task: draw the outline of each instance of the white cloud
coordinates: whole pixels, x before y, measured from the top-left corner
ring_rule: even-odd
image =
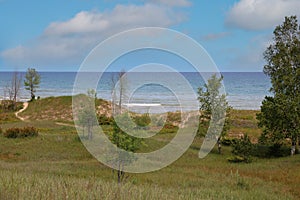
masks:
[[[186,7],[191,6],[191,2],[187,0],[148,0],[148,2],[154,3],[161,4],[169,6],[180,7]]]
[[[141,6],[133,5],[117,5],[113,10],[101,12],[97,11],[84,11],[80,12],[70,19],[66,21],[51,23],[39,37],[35,39],[27,45],[23,45],[1,52],[1,56],[6,62],[16,66],[25,67],[32,66],[57,66],[76,65],[78,66],[91,49],[103,40],[112,35],[125,30],[138,27],[150,26],[167,27],[179,23],[185,19],[185,16],[169,8],[147,3]]]
[[[264,29],[271,28],[279,24],[283,21],[285,16],[296,15],[300,14],[300,0],[240,0],[239,2],[235,3],[233,7],[228,11],[226,18],[226,25],[228,26],[240,28],[248,30],[259,30]]]

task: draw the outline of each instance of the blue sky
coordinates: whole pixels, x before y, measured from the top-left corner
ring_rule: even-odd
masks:
[[[119,32],[133,28],[152,26],[169,28],[186,34],[203,46],[211,56],[221,71],[262,71],[264,63],[262,53],[271,42],[273,29],[284,20],[284,16],[300,15],[300,0],[228,0],[224,1],[216,0],[126,0],[73,0],[65,1],[57,0],[47,1],[29,0],[25,1],[13,0],[0,0],[0,11],[1,15],[0,22],[1,27],[0,40],[0,71],[25,71],[29,67],[33,67],[40,71],[77,71],[81,63],[88,54],[98,43]],[[189,71],[183,63],[178,62],[171,66],[180,71]],[[122,67],[133,65],[134,58],[122,59]],[[142,62],[144,57],[139,54],[137,58]],[[166,59],[172,59],[172,56],[165,56]],[[114,69],[117,70],[117,64]]]

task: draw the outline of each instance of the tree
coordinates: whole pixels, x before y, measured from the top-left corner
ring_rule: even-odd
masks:
[[[236,143],[233,144],[233,148],[232,153],[237,157],[233,157],[229,158],[229,161],[234,162],[246,162],[248,163],[252,161],[251,156],[252,152],[254,147],[250,140],[250,139],[247,134],[240,139],[236,140]]]
[[[125,178],[124,166],[134,161],[135,157],[128,152],[136,152],[140,147],[142,143],[142,139],[140,138],[129,135],[124,130],[120,128],[116,122],[117,121],[122,123],[122,127],[126,127],[130,130],[134,130],[134,128],[129,126],[133,126],[133,123],[130,123],[131,119],[128,112],[115,116],[116,120],[115,122],[114,120],[112,125],[113,129],[110,135],[110,140],[119,148],[123,150],[118,150],[118,156],[115,158],[111,158],[111,162],[117,167],[117,176],[119,185]]]
[[[87,128],[88,134],[88,139],[91,140],[93,139],[93,130],[92,130],[94,126],[98,125],[98,121],[97,121],[95,116],[95,112],[93,108],[94,103],[97,98],[97,94],[95,90],[88,90],[87,93],[88,94],[81,97],[83,97],[82,100],[83,103],[80,110],[78,112],[78,121],[81,126],[82,124],[83,130],[83,137],[84,135],[84,129]]]
[[[140,147],[142,143],[142,138],[134,137],[133,134],[137,136],[143,131],[137,122],[132,122],[132,119],[128,110],[123,109],[123,105],[124,101],[128,98],[127,93],[127,88],[129,87],[129,83],[126,74],[127,73],[123,70],[118,72],[116,78],[113,74],[111,78],[112,86],[112,99],[113,113],[114,119],[112,123],[112,130],[110,134],[110,140],[119,148],[118,151],[117,157],[113,158],[110,158],[110,162],[117,168],[117,177],[119,185],[124,179],[125,177],[124,167],[134,161],[135,159],[134,155],[130,154],[133,152],[136,152]],[[131,135],[127,134],[131,131]]]
[[[300,133],[300,56],[300,29],[296,16],[292,16],[290,17],[285,17],[285,20],[282,25],[277,26],[274,31],[273,43],[268,47],[264,53],[264,57],[267,63],[264,67],[264,73],[269,76],[272,84],[270,90],[274,95],[271,97],[265,97],[264,101],[262,102],[261,111],[257,116],[259,126],[264,129],[262,137],[276,144],[282,144],[284,139],[289,138],[292,144],[291,151],[292,156],[295,152],[295,146],[298,142],[298,138]]]
[[[215,73],[208,81],[208,83],[204,85],[204,89],[203,87],[198,88],[198,99],[200,103],[200,122],[198,131],[198,135],[203,136],[207,133],[209,126],[212,131],[211,133],[213,133],[212,137],[216,136],[218,148],[219,153],[221,153],[221,145],[223,137],[224,137],[229,129],[230,125],[229,116],[230,111],[230,107],[227,102],[225,94],[220,94],[220,91],[222,84],[223,77],[218,78]],[[217,136],[218,130],[223,127],[222,131],[221,136]],[[224,126],[221,125],[224,124]]]
[[[122,113],[122,111],[123,101],[126,99],[127,95],[126,91],[127,92],[126,88],[128,87],[128,81],[126,78],[126,72],[123,70],[117,73],[117,80],[113,74],[111,78],[112,86],[112,94],[113,112],[114,114],[118,114]],[[118,80],[118,83],[117,85],[117,81]]]
[[[38,72],[33,68],[28,68],[27,72],[25,76],[24,85],[25,85],[25,89],[30,91],[31,95],[31,101],[35,99],[35,96],[36,88],[38,88],[40,83],[40,76]]]
[[[9,109],[16,110],[17,108],[17,101],[20,94],[20,92],[22,76],[20,73],[16,72],[14,72],[11,79],[10,84],[7,84],[5,88],[4,89],[4,96],[5,98],[7,94],[8,96],[9,101],[5,101],[5,107]]]

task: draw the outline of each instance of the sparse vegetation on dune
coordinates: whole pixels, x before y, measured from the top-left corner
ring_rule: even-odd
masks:
[[[50,97],[41,99],[31,102],[30,102],[28,107],[24,112],[20,113],[20,116],[26,119],[34,121],[37,120],[41,121],[42,120],[60,121],[69,122],[73,121],[72,110],[72,97],[70,96],[62,96],[58,97]],[[111,111],[109,102],[106,101],[101,99],[97,99],[95,103],[95,104],[97,108],[98,114],[106,114]]]

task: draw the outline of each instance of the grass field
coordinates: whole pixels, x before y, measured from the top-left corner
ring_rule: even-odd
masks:
[[[89,154],[78,138],[75,128],[70,126],[57,125],[58,120],[72,125],[71,121],[59,119],[60,118],[39,120],[28,118],[32,120],[22,122],[15,119],[7,123],[1,122],[1,126],[4,130],[11,127],[21,127],[29,125],[33,125],[39,129],[40,135],[34,138],[16,139],[10,139],[0,136],[0,199],[300,199],[300,156],[271,159],[263,159],[255,158],[251,164],[236,164],[230,163],[226,160],[231,154],[231,147],[223,147],[223,152],[220,156],[215,148],[205,159],[198,159],[198,152],[203,141],[197,137],[186,153],[179,159],[169,166],[158,171],[142,174],[130,174],[127,180],[120,186],[117,182],[116,176],[111,169],[100,163]],[[232,116],[233,123],[230,134],[248,133],[254,140],[260,134],[260,130],[256,127],[255,111],[233,111]],[[166,133],[157,135],[151,139],[147,140],[143,151],[156,149],[166,144],[175,134]],[[31,117],[29,113],[34,113],[31,106],[21,115]],[[35,109],[43,110],[35,105]]]

